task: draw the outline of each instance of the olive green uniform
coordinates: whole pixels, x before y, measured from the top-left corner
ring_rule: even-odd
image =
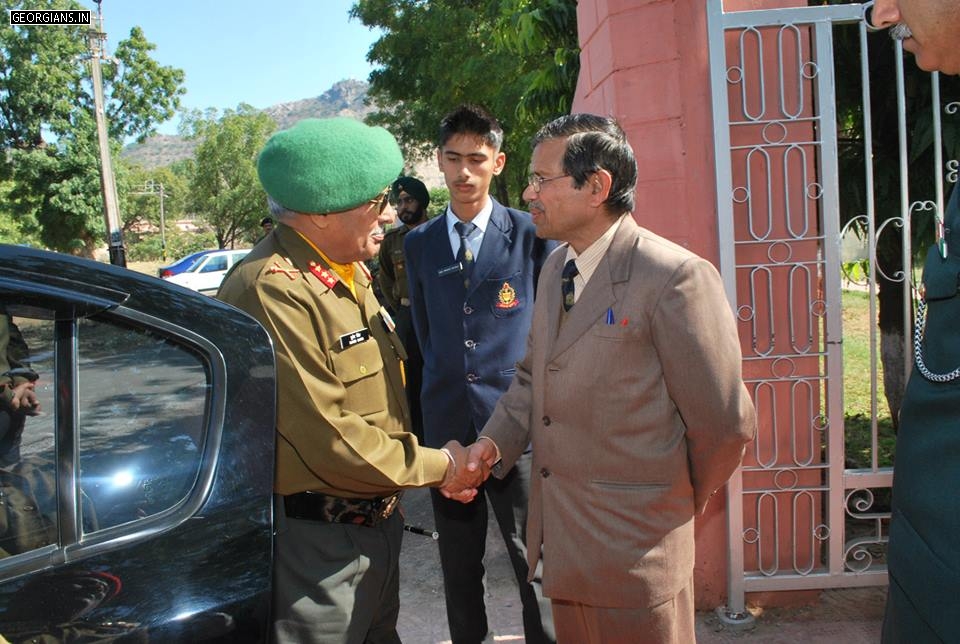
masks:
[[[407,400],[411,415],[411,428],[421,443],[423,439],[423,422],[420,398],[422,383],[423,360],[413,326],[409,295],[409,290],[403,246],[404,240],[411,227],[402,224],[388,231],[381,245],[379,256],[380,269],[377,278],[384,301],[394,316],[398,334],[406,350],[407,356],[405,363],[405,385]]]
[[[401,347],[395,334],[387,331],[365,269],[356,263],[355,286],[360,304],[312,247],[291,228],[280,225],[226,278],[217,297],[248,312],[262,323],[273,339],[277,358],[277,446],[275,491],[282,496],[310,490],[336,496],[370,498],[391,494],[401,488],[439,484],[444,477],[449,459],[438,450],[421,447],[406,429],[408,418],[400,374]],[[364,329],[369,330],[370,339],[341,348],[341,338]],[[327,283],[313,271],[326,272]]]
[[[305,498],[302,492],[315,492],[352,504],[358,499],[385,498],[402,488],[435,485],[443,481],[449,461],[443,451],[422,447],[407,429],[409,420],[400,371],[403,349],[372,292],[369,275],[359,262],[353,265],[356,298],[311,245],[294,230],[280,223],[226,278],[217,296],[259,319],[273,339],[277,362],[277,439],[275,491],[278,495],[274,603],[274,640],[279,641],[340,641],[397,642],[395,627],[398,610],[398,560],[403,524],[398,512],[374,525],[360,525],[342,517],[311,520],[292,514],[288,500]]]
[[[402,306],[408,310],[410,305],[403,247],[404,238],[411,228],[404,223],[388,231],[381,245],[379,256],[380,269],[377,276],[381,291],[388,307],[395,312],[400,311]]]

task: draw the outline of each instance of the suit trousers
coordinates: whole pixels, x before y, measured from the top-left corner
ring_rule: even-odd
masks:
[[[272,641],[277,643],[354,644],[401,644],[396,628],[399,611],[399,558],[403,529],[401,513],[396,511],[385,521],[373,527],[343,523],[294,519],[285,517],[282,497],[275,496],[275,515],[276,519]]]
[[[431,491],[436,527],[439,533],[439,546],[448,620],[453,644],[481,644],[489,633],[484,601],[485,585],[485,569],[483,563],[486,543],[489,501],[495,515],[512,564],[520,592],[526,644],[551,643],[555,641],[550,601],[543,596],[539,566],[533,582],[527,582],[528,568],[526,553],[526,524],[531,462],[531,454],[526,452],[503,480],[491,477],[481,487],[477,496],[471,503],[464,504],[444,498],[435,488]]]
[[[553,615],[559,644],[691,644],[696,643],[694,593],[692,577],[689,582],[678,594],[655,606],[631,608],[613,608],[592,606],[575,602],[553,601]]]

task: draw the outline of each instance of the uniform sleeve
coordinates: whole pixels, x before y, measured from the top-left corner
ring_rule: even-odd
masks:
[[[688,456],[697,512],[702,511],[711,495],[724,484],[740,464],[745,444],[754,438],[756,430],[755,409],[742,380],[742,360],[736,327],[719,275],[712,264],[700,258],[693,258],[684,262],[676,271],[662,293],[655,309],[653,323],[654,341],[661,360],[666,387],[685,425]]]
[[[441,451],[420,446],[413,435],[403,430],[401,424],[390,420],[386,377],[367,377],[362,384],[351,383],[351,387],[371,387],[350,392],[350,400],[362,408],[347,409],[348,389],[332,368],[328,351],[320,345],[317,329],[325,323],[310,296],[277,282],[260,282],[256,288],[247,288],[239,294],[240,306],[260,321],[274,340],[277,362],[278,450],[291,449],[312,475],[337,491],[359,495],[369,495],[399,488],[437,485],[443,480],[448,464],[447,456]],[[287,493],[281,484],[285,473],[278,472],[278,492]],[[369,347],[379,356],[376,345]],[[378,420],[384,425],[396,429],[383,429]]]

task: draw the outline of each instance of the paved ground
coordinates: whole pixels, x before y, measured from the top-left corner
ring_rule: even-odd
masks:
[[[816,605],[789,609],[754,609],[756,619],[752,629],[743,631],[732,630],[710,612],[699,613],[697,620],[698,644],[836,644],[873,644],[879,641],[885,594],[883,587],[825,591]],[[449,639],[436,543],[429,537],[406,532],[404,538],[400,597],[402,602],[398,629],[405,644],[446,644]],[[487,571],[487,613],[498,642],[520,643],[524,641],[519,602],[511,568],[498,533],[491,529],[488,534]],[[403,504],[407,524],[433,529],[433,520],[428,491],[415,490],[406,493]]]

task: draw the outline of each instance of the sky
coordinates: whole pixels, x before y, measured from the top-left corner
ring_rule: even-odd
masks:
[[[381,35],[348,16],[353,0],[142,0],[102,0],[101,6],[108,43],[108,54],[113,54],[119,41],[128,38],[131,27],[140,25],[148,41],[157,45],[151,56],[163,65],[176,67],[184,71],[186,93],[181,99],[181,107],[186,109],[233,108],[244,102],[258,108],[319,96],[338,81],[349,79],[366,80],[373,67],[366,61],[367,50]],[[157,128],[161,134],[175,134],[179,116]],[[97,7],[93,0],[81,0],[81,4],[95,11]]]

